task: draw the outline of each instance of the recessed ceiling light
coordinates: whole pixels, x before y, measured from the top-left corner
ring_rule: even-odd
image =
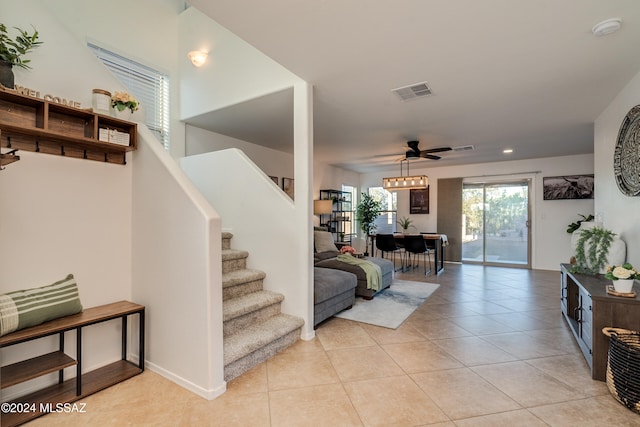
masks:
[[[513,149],[504,149],[503,152],[504,153],[506,154],[514,152],[513,151]]]
[[[592,32],[595,36],[599,37],[607,35],[615,32],[621,28],[621,24],[622,22],[621,18],[612,18],[603,21],[597,24],[592,28]]]

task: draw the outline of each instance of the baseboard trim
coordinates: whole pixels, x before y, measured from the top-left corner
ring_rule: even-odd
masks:
[[[151,362],[145,362],[145,368],[153,372],[158,374],[167,379],[207,400],[213,400],[226,392],[226,381],[224,381],[218,386],[211,389],[206,389],[187,380]]]

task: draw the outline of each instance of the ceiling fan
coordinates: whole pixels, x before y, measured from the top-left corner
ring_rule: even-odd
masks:
[[[409,149],[405,152],[403,160],[422,158],[434,160],[439,160],[441,157],[430,153],[436,153],[450,151],[453,149],[450,147],[442,147],[422,150],[418,148],[419,141],[408,141],[407,146]],[[389,155],[378,155],[375,157],[383,157],[396,156],[401,154],[393,154]]]

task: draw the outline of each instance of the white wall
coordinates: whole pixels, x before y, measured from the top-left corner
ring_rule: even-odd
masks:
[[[147,339],[146,356],[148,367],[209,400],[225,391],[222,336],[221,224],[219,216],[183,173],[176,163],[145,127],[140,133],[140,147],[134,155],[135,170],[133,176],[133,234],[132,239],[133,275],[132,296],[135,301],[147,306]]]
[[[640,223],[637,219],[637,213],[640,208],[640,197],[629,197],[622,194],[616,184],[613,171],[613,155],[621,123],[631,108],[640,104],[640,73],[638,73],[616,97],[595,121],[594,139],[595,151],[595,191],[596,195],[595,208],[596,212],[602,213],[604,226],[619,234],[620,238],[627,243],[627,261],[637,267],[640,263]]]
[[[186,156],[194,155],[231,148],[236,148],[241,150],[263,171],[268,175],[278,177],[280,185],[283,177],[293,178],[294,174],[294,162],[293,155],[288,153],[283,152],[213,132],[189,125],[186,125]]]
[[[438,213],[437,198],[437,182],[438,178],[467,177],[477,177],[505,175],[501,178],[509,179],[509,174],[519,177],[529,177],[533,178],[532,199],[533,210],[531,219],[532,233],[532,267],[536,269],[559,270],[560,262],[568,262],[571,255],[570,244],[570,235],[565,232],[567,225],[579,219],[578,214],[586,215],[594,212],[594,200],[569,200],[547,201],[542,200],[542,177],[551,176],[593,173],[593,155],[580,155],[574,156],[479,164],[445,167],[438,167],[432,162],[424,162],[425,168],[412,167],[412,174],[426,174],[429,179],[430,213],[419,215],[409,215],[409,192],[398,191],[398,217],[406,216],[414,220],[417,231],[437,231],[437,217]],[[383,177],[393,175],[387,172],[361,175],[361,184],[364,192],[369,187],[380,187]],[[523,172],[536,172],[540,173],[522,175]]]
[[[189,51],[202,49],[210,53],[205,65],[199,68],[194,67],[187,61],[180,61],[182,77],[180,92],[181,118],[185,119],[288,88],[297,83],[302,82],[299,78],[193,7],[181,14],[180,23],[179,56],[186,58]]]
[[[82,305],[88,307],[131,298],[131,244],[132,174],[131,153],[126,166],[20,151],[21,160],[0,171],[0,197],[2,209],[0,216],[0,293],[49,284],[72,272],[77,278]],[[92,88],[114,83],[103,66],[93,61],[92,55],[54,20],[38,0],[4,0],[1,7],[2,22],[9,27],[17,26],[27,29],[33,23],[46,43],[31,55],[33,70],[16,70],[16,84],[69,99],[80,100],[85,107],[90,104]],[[84,332],[85,357],[83,369],[90,370],[120,359],[119,322],[108,322]],[[55,349],[57,345],[54,338],[37,343],[28,343],[2,350],[3,365],[45,349]],[[41,383],[26,383],[24,391],[39,387]],[[14,391],[3,389],[3,396],[10,397]],[[67,350],[74,356],[74,345]],[[55,378],[42,378],[48,383]],[[69,377],[75,373],[70,369]]]
[[[96,1],[74,0],[40,0],[49,8],[49,13],[59,20],[75,39],[74,44],[85,46],[88,40],[94,41],[115,52],[154,68],[169,75],[170,83],[170,108],[171,112],[170,131],[170,152],[175,157],[184,156],[184,125],[179,119],[180,66],[189,62],[185,56],[179,56],[178,40],[179,36],[178,17],[184,6],[184,0],[124,0]],[[80,72],[78,65],[66,52],[67,45],[54,44],[45,31],[41,35],[45,43],[42,48],[55,53],[63,74],[69,76],[65,83],[72,87],[75,83],[75,74]],[[116,81],[98,86],[98,82],[93,79],[93,86],[112,91],[125,89]],[[85,94],[86,106],[91,106],[91,90]],[[25,13],[23,18],[30,22],[30,17]],[[61,50],[65,50],[64,54],[60,56]],[[36,1],[27,0],[23,3]],[[94,56],[93,61],[98,61]]]

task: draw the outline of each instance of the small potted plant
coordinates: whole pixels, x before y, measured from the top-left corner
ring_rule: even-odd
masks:
[[[640,278],[640,274],[630,263],[626,263],[620,266],[608,266],[604,277],[613,281],[613,285],[616,292],[625,293],[631,293],[635,279]]]
[[[30,69],[29,62],[31,61],[22,57],[43,43],[44,42],[38,41],[39,34],[35,27],[32,34],[19,28],[15,27],[19,34],[13,39],[9,37],[7,29],[4,24],[0,24],[0,83],[6,87],[10,88],[14,88],[14,77],[12,67],[14,66],[26,69]]]
[[[135,97],[128,93],[124,92],[115,92],[111,98],[111,104],[116,117],[120,117],[128,120],[134,112],[138,110],[140,103]]]
[[[397,221],[397,223],[402,229],[402,233],[407,235],[409,228],[414,228],[415,230],[415,226],[412,225],[412,220],[406,217],[402,217],[401,219]]]

